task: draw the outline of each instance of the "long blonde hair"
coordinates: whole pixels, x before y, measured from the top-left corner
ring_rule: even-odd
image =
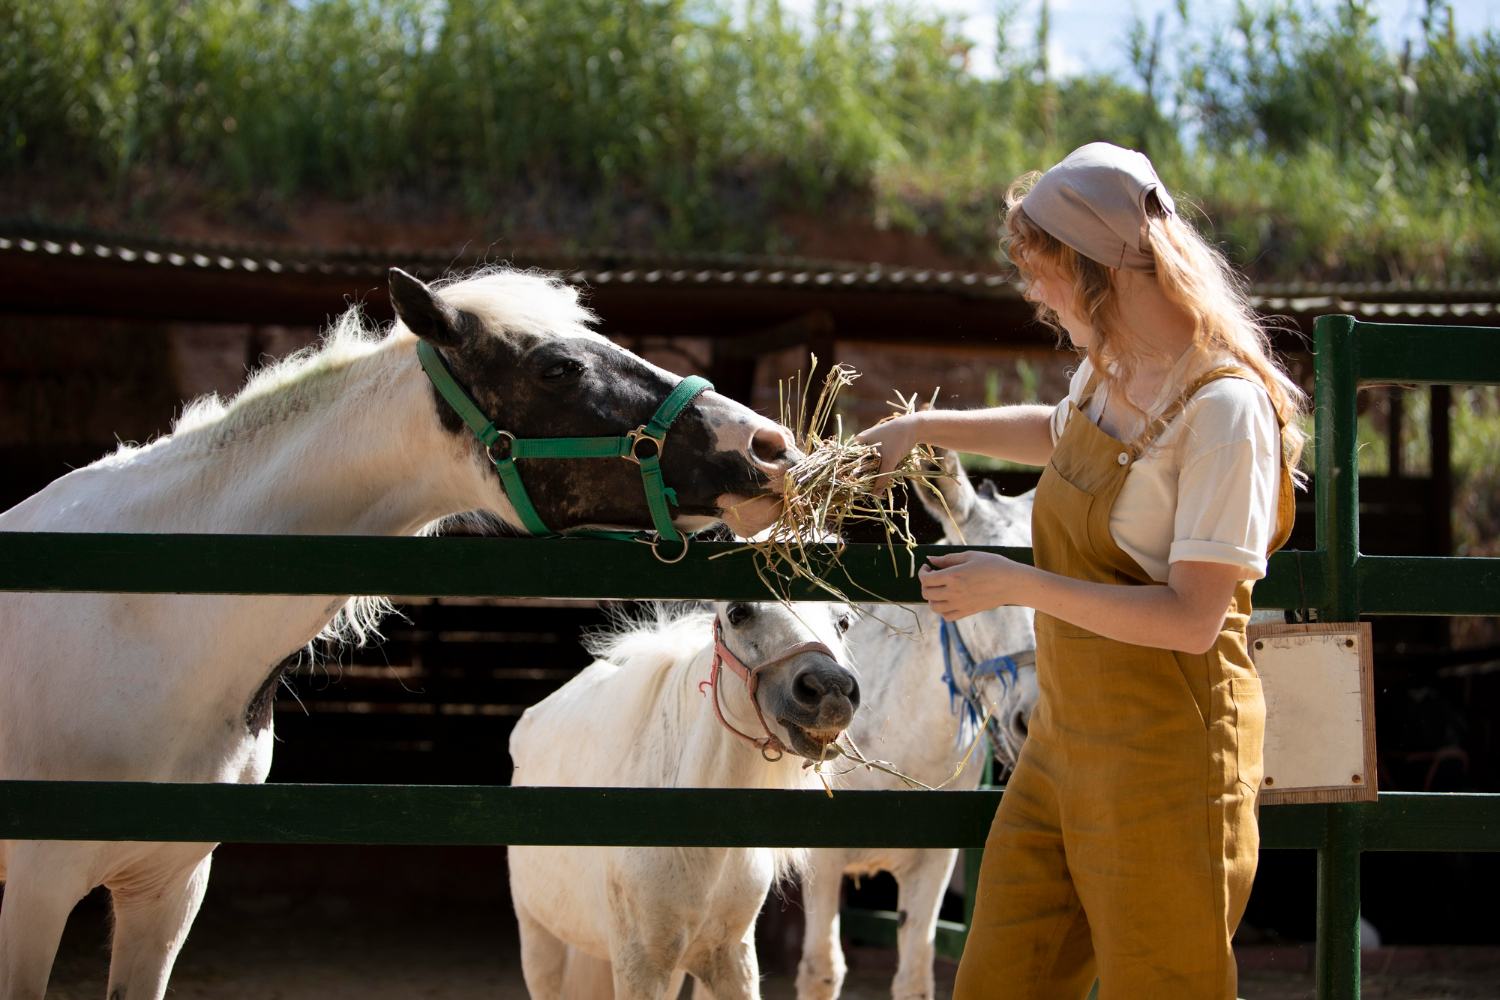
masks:
[[[1155,260],[1155,281],[1169,301],[1186,311],[1193,321],[1193,347],[1211,352],[1228,354],[1256,376],[1269,396],[1281,425],[1283,459],[1295,477],[1305,438],[1299,420],[1307,408],[1307,396],[1271,353],[1268,325],[1251,308],[1244,282],[1224,257],[1175,212],[1167,213],[1153,193],[1147,202],[1147,242]],[[1100,381],[1110,386],[1129,384],[1135,357],[1119,315],[1119,297],[1110,268],[1084,256],[1043,230],[1022,210],[1021,199],[1042,174],[1034,171],[1019,177],[1006,192],[1007,213],[1000,246],[1026,279],[1046,272],[1067,281],[1074,291],[1074,311],[1092,325],[1093,339],[1088,352]],[[1038,303],[1037,320],[1061,332],[1060,320],[1050,308]]]

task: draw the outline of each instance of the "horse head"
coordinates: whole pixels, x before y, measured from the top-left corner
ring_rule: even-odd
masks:
[[[748,692],[758,727],[782,746],[803,757],[819,761],[852,720],[860,701],[859,680],[846,663],[844,635],[852,621],[852,612],[845,604],[803,603],[792,606],[776,603],[724,602],[715,605],[717,653],[738,673],[745,669],[746,685],[727,685],[738,690],[723,700],[731,707]]]
[[[485,417],[512,439],[619,438],[647,425],[683,379],[614,344],[591,329],[596,317],[579,302],[577,290],[556,279],[502,268],[431,286],[394,267],[390,274],[391,299],[399,322],[433,349],[452,378]],[[658,443],[646,442],[646,456],[658,455],[674,526],[690,532],[722,520],[736,533],[750,535],[776,520],[783,472],[798,457],[787,430],[710,389],[694,396]],[[531,505],[549,530],[653,527],[637,457],[614,455],[607,459],[517,462]],[[489,453],[434,386],[433,401],[442,427],[471,443],[475,462],[490,466]]]
[[[989,732],[996,761],[1007,774],[1016,763],[1038,695],[1034,653],[1036,644],[1032,610],[1018,606],[1002,606],[964,619],[949,626],[949,658],[953,663],[953,683],[977,713],[990,712]],[[938,451],[938,467],[931,470],[928,480],[938,493],[919,488],[915,491],[923,504],[942,526],[947,545],[1030,546],[1033,492],[1016,497],[1002,496],[988,480],[975,489],[954,452]]]

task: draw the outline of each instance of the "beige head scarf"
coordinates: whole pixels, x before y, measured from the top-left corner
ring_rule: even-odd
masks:
[[[1150,272],[1156,268],[1147,239],[1146,199],[1153,191],[1168,215],[1175,212],[1175,204],[1145,154],[1099,141],[1078,148],[1044,174],[1022,200],[1021,206],[1028,217],[1044,230],[1079,253],[1107,267]]]

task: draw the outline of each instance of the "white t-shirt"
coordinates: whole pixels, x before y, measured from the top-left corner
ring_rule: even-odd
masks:
[[[1258,380],[1225,377],[1205,385],[1131,466],[1109,517],[1113,540],[1155,581],[1166,582],[1170,563],[1190,560],[1239,566],[1241,579],[1256,580],[1266,575],[1266,551],[1276,527],[1281,447],[1279,428],[1270,398]],[[1191,349],[1178,360],[1147,412],[1152,420],[1165,411],[1193,379],[1212,368],[1234,364],[1234,359]],[[1051,422],[1052,440],[1057,443],[1071,413],[1068,402],[1078,403],[1094,369],[1086,358],[1071,380],[1068,397],[1055,408]],[[1097,423],[1109,389],[1101,382],[1084,413]],[[1127,442],[1139,432],[1139,426],[1122,428]]]

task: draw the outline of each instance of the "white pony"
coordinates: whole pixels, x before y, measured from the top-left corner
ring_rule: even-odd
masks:
[[[408,535],[427,532],[443,517],[477,509],[516,527],[518,518],[481,446],[435,391],[417,357],[418,337],[432,346],[482,410],[519,438],[621,434],[646,422],[680,380],[593,333],[575,289],[540,275],[495,269],[435,289],[393,269],[391,291],[399,322],[385,334],[366,329],[353,310],[340,319],[324,344],[259,373],[228,403],[206,398],[189,406],[169,436],[140,447],[128,447],[66,476],[0,516],[0,531],[151,532]],[[359,637],[371,630],[379,607],[342,596],[212,596],[14,593],[0,596],[0,779],[262,782],[272,761],[271,705],[284,660],[323,630]],[[111,889],[115,915],[108,995],[114,1000],[158,1000],[206,888],[212,844],[0,841],[0,1000],[42,997],[65,920],[76,902],[98,884]],[[676,525],[691,530],[720,519],[734,505],[753,530],[767,521],[777,500],[741,502],[772,490],[790,458],[783,428],[712,392],[698,396],[673,427],[662,455],[665,481],[677,491]],[[624,460],[520,462],[534,507],[550,526],[651,526],[637,467]]]
[[[591,646],[600,659],[524,715],[511,736],[512,784],[799,789],[818,786],[818,778],[807,768],[850,722],[860,698],[856,677],[841,661],[849,608],[830,604],[756,604],[735,602],[621,632]],[[719,1000],[759,997],[758,967],[752,934],[756,917],[776,876],[787,873],[798,853],[769,848],[565,847],[512,846],[509,852],[511,892],[519,924],[524,978],[532,999],[656,1000],[675,994],[687,972]],[[718,670],[721,659],[734,674]]]
[[[940,619],[923,604],[906,607],[872,606],[850,631],[849,646],[861,665],[864,705],[849,734],[867,758],[890,761],[908,775],[933,786],[948,779],[974,733],[975,712],[990,711],[989,738],[1002,775],[1014,767],[1037,695],[1032,611],[1018,607],[1000,608],[949,624],[945,657]],[[796,986],[799,1000],[829,1000],[839,995],[847,969],[840,942],[839,906],[842,876],[892,871],[899,885],[898,967],[891,987],[895,1000],[931,1000],[934,996],[934,940],[940,905],[955,864],[957,850],[933,849],[822,848],[811,850],[803,890],[806,924]],[[950,544],[1029,546],[1032,493],[1011,499],[998,495],[987,482],[977,493],[952,453],[943,456],[943,475],[932,480],[942,492],[946,510],[923,490],[914,491],[945,528],[944,541]],[[842,787],[870,789],[906,788],[897,778],[861,768],[842,777]],[[982,767],[977,755],[948,789],[973,791],[979,783]]]

